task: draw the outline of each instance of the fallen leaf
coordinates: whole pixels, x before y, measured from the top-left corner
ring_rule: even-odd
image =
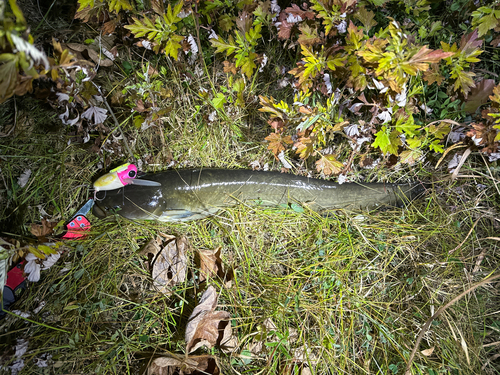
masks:
[[[57,222],[51,222],[43,218],[42,220],[42,224],[36,224],[32,223],[30,228],[30,232],[35,236],[38,238],[43,238],[49,235],[53,234],[53,230],[54,228],[57,224]]]
[[[147,372],[148,375],[180,375],[184,374],[199,375],[203,374],[216,375],[220,374],[220,370],[216,358],[208,355],[204,355],[200,356],[189,356],[184,358],[180,357],[159,357],[153,360],[149,366]]]
[[[313,11],[307,10],[301,10],[299,6],[295,4],[291,4],[291,7],[285,8],[285,12],[286,12],[293,15],[298,16],[302,18],[302,20],[308,19],[313,20],[316,16],[316,15]]]
[[[428,349],[426,349],[421,351],[421,354],[428,357],[429,356],[431,356],[435,348],[436,347],[432,347]]]
[[[495,87],[495,81],[492,79],[483,79],[480,83],[476,83],[476,87],[472,88],[465,103],[464,110],[469,113],[472,113],[476,112],[477,108],[488,101],[489,97],[493,92],[493,88]]]
[[[169,235],[161,234],[157,238],[150,241],[141,252],[141,254],[152,254],[154,258],[150,266],[155,287],[161,292],[170,296],[172,287],[177,284],[185,281],[187,269],[187,257],[186,252],[190,245],[185,237],[177,238]]]
[[[422,153],[420,150],[404,150],[400,155],[400,159],[401,163],[405,164],[412,165],[421,157]]]
[[[106,22],[102,25],[101,30],[104,35],[108,35],[113,33],[116,27],[116,20],[111,20],[107,22]]]
[[[230,62],[231,61],[224,61],[223,64],[224,66],[223,71],[226,73],[231,73],[234,75],[236,74],[237,70],[236,71],[236,66],[235,64]]]
[[[200,274],[199,281],[202,282],[211,277],[217,276],[224,281],[225,286],[229,287],[231,285],[233,277],[233,273],[232,269],[228,270],[224,270],[223,263],[221,257],[221,247],[214,250],[202,249],[198,249],[197,253],[198,257],[196,259],[200,270]]]
[[[194,309],[188,320],[185,334],[186,348],[186,352],[191,353],[203,345],[210,349],[215,345],[227,342],[231,337],[232,332],[229,312],[223,311],[214,311],[217,306],[218,299],[216,291],[213,286],[209,286],[202,296],[199,303]]]

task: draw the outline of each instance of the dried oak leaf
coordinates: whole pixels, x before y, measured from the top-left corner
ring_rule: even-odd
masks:
[[[203,355],[201,356],[191,356],[183,358],[171,357],[159,357],[153,360],[149,366],[147,372],[148,375],[181,375],[185,374],[196,375],[206,374],[213,375],[217,375],[221,374],[217,361],[215,357],[207,355]]]
[[[223,263],[221,257],[221,247],[214,250],[202,249],[198,249],[197,254],[197,259],[198,266],[200,270],[200,274],[199,281],[202,282],[211,277],[217,276],[224,281],[226,286],[230,286],[232,281],[233,275],[232,270],[224,270]]]
[[[317,171],[321,173],[322,172],[326,175],[338,174],[340,173],[342,168],[343,168],[343,163],[337,160],[335,156],[336,155],[329,154],[327,155],[322,155],[320,159],[316,162],[316,167]]]
[[[214,311],[217,306],[218,299],[216,291],[213,286],[209,286],[202,296],[199,303],[194,309],[189,318],[187,323],[185,335],[186,347],[186,352],[190,353],[202,346],[206,346],[207,348],[211,348],[215,345],[222,345],[231,339],[232,332],[229,312],[223,311]]]
[[[284,11],[282,11],[279,16],[279,22],[281,22],[280,26],[279,27],[278,38],[281,39],[285,40],[286,39],[290,39],[292,27],[293,27],[293,24],[288,22],[287,20],[288,14]]]
[[[224,64],[224,68],[223,69],[225,73],[231,73],[234,75],[235,75],[237,71],[236,69],[236,65],[233,63],[229,61],[224,61],[223,64]]]
[[[102,25],[101,30],[104,35],[108,35],[113,33],[115,31],[116,25],[116,20],[111,20],[107,22],[106,22]]]
[[[178,238],[168,235],[162,234],[156,237],[158,238],[150,240],[140,254],[153,254],[153,260],[150,265],[150,269],[152,269],[152,277],[156,288],[161,292],[167,295],[171,295],[171,290],[174,285],[184,282],[186,278],[187,266],[187,251],[190,246],[188,240],[184,237]]]
[[[293,143],[292,138],[289,136],[283,136],[282,134],[276,133],[272,133],[267,137],[266,136],[265,140],[269,141],[268,149],[272,151],[276,157],[280,152],[281,152],[285,150],[286,149],[286,145],[289,145]]]
[[[44,238],[53,234],[53,230],[54,228],[57,224],[57,222],[51,222],[43,218],[41,224],[36,224],[32,223],[30,228],[30,232],[35,236],[38,238]]]
[[[291,7],[285,8],[285,12],[296,16],[300,16],[303,20],[308,19],[312,20],[315,18],[315,14],[313,11],[307,10],[302,10],[298,5],[294,4],[293,3]]]

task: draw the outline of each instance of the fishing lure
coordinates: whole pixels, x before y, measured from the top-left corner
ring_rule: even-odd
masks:
[[[104,191],[114,190],[130,184],[136,185],[147,186],[161,186],[161,183],[154,181],[144,180],[140,179],[136,179],[137,175],[137,167],[133,164],[128,163],[120,166],[112,170],[108,173],[100,177],[94,182],[93,187],[95,192]]]

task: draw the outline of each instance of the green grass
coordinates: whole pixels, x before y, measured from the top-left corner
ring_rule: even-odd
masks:
[[[185,283],[174,287],[172,296],[165,296],[155,291],[145,266],[146,259],[138,250],[158,232],[187,236],[195,250],[221,248],[225,267],[235,270],[233,285],[228,287],[218,279],[210,280],[220,294],[218,309],[230,312],[233,331],[239,343],[231,354],[215,348],[208,352],[217,357],[224,373],[249,373],[272,374],[295,370],[307,363],[312,373],[401,374],[422,325],[439,307],[477,281],[498,269],[498,241],[483,238],[495,235],[495,218],[485,213],[484,202],[478,207],[450,196],[456,186],[439,186],[433,194],[405,209],[366,213],[361,217],[340,211],[325,218],[314,213],[240,206],[226,210],[215,217],[187,224],[134,223],[123,219],[99,221],[94,219],[91,236],[84,241],[74,242],[55,267],[43,273],[41,282],[31,284],[16,309],[31,311],[45,300],[46,306],[27,321],[10,315],[3,324],[1,337],[6,365],[16,338],[25,337],[30,343],[22,373],[46,373],[32,361],[44,353],[52,355],[51,370],[55,373],[139,373],[151,357],[173,353],[184,354],[184,331],[188,318],[204,288],[197,283],[194,250],[188,253],[188,277]],[[492,285],[478,290],[457,303],[436,320],[422,342],[420,350],[435,347],[431,357],[417,355],[412,373],[478,374],[495,347],[482,347],[483,343],[499,341],[498,295]],[[447,253],[462,242],[474,221],[484,216],[461,247],[451,255]],[[18,199],[34,200],[36,187],[31,185]],[[76,194],[62,194],[60,207],[69,207]],[[481,251],[486,252],[479,271],[472,273]],[[492,361],[483,372],[494,374],[498,368]],[[460,184],[465,193],[472,185]],[[33,183],[46,184],[44,178]]]

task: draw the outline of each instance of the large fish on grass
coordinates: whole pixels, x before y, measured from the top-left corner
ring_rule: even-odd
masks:
[[[130,219],[156,220],[169,222],[194,220],[213,215],[222,208],[242,203],[258,206],[287,206],[293,204],[298,204],[319,212],[335,209],[372,209],[382,206],[400,206],[420,195],[427,188],[421,183],[398,184],[378,183],[348,183],[340,184],[330,181],[274,172],[242,170],[208,169],[195,169],[191,170],[173,170],[147,175],[147,180],[159,183],[162,186],[143,186],[136,184],[126,185],[118,189],[98,192],[93,211],[94,215],[101,217],[116,213]]]

